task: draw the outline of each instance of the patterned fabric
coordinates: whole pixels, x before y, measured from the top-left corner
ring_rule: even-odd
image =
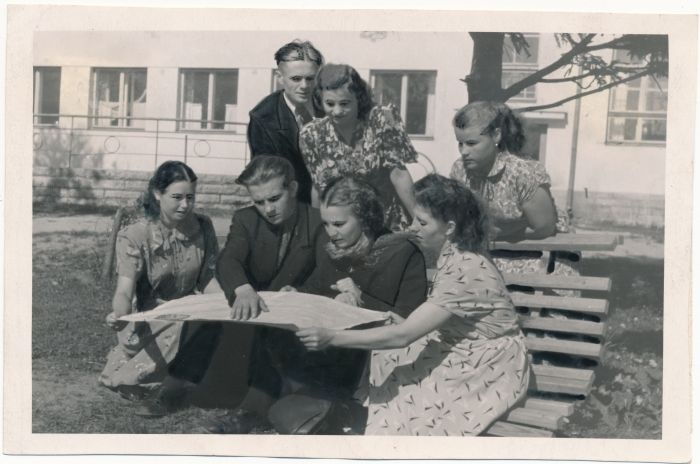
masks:
[[[396,193],[390,178],[391,171],[395,168],[405,168],[405,164],[417,162],[417,152],[411,143],[397,109],[393,105],[372,107],[366,121],[360,119],[353,135],[354,147],[341,141],[329,117],[314,120],[305,126],[300,133],[299,145],[315,186],[320,193],[331,179],[344,175],[352,174],[364,178],[379,191],[386,209],[386,225],[394,230],[408,228],[408,217]]]
[[[486,177],[477,177],[467,171],[461,159],[453,164],[450,175],[454,179],[461,181],[472,191],[479,194],[486,203],[490,219],[496,226],[515,223],[519,224],[523,230],[528,226],[521,205],[532,198],[538,188],[543,187],[548,191],[551,183],[550,177],[540,163],[534,160],[522,158],[506,152],[500,152],[496,157],[494,164]],[[574,261],[567,259],[567,257],[578,258],[575,253],[557,255],[552,269],[547,255],[534,257],[532,253],[501,253],[495,252],[493,259],[500,272],[507,273],[526,273],[566,275],[579,275]],[[562,233],[571,231],[564,211],[557,210],[557,232]],[[558,291],[560,295],[564,291]]]
[[[478,435],[526,395],[529,378],[529,366],[523,337],[517,325],[517,316],[501,276],[493,265],[483,255],[459,251],[454,244],[447,243],[438,261],[438,269],[428,301],[452,313],[453,317],[438,329],[402,349],[373,351],[371,363],[367,435]]]
[[[116,245],[117,275],[134,278],[136,284],[134,311],[151,310],[161,302],[178,298],[203,290],[213,277],[218,251],[216,235],[210,218],[195,214],[196,218],[188,234],[166,228],[158,221],[141,220],[128,226],[119,232]],[[174,358],[183,337],[183,322],[155,322],[150,323],[130,323],[117,334],[118,343],[108,355],[107,361],[99,380],[105,386],[116,389],[122,386],[139,386],[155,389],[166,374],[168,365]],[[195,330],[186,330],[190,335]]]

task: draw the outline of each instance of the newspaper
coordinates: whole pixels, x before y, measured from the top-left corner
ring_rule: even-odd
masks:
[[[233,321],[230,317],[231,310],[223,293],[200,294],[188,296],[167,302],[150,311],[135,313],[119,318],[125,321],[151,321],[155,320],[180,321],[193,321],[214,320],[263,325],[293,330],[305,327],[320,327],[339,330],[387,320],[387,313],[360,308],[345,304],[323,296],[297,292],[274,292],[264,291],[259,293],[270,311],[261,313],[258,317],[244,321]]]

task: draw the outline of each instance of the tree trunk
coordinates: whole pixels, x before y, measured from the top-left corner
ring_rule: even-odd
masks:
[[[470,73],[465,79],[467,86],[469,102],[489,100],[498,101],[504,101],[501,84],[502,80],[502,55],[505,33],[480,32],[478,33],[469,33],[473,41],[473,56]]]

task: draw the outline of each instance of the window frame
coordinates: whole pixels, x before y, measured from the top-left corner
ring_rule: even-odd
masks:
[[[130,73],[143,72],[145,76],[145,90],[146,98],[143,103],[146,104],[148,100],[148,68],[144,67],[92,67],[91,72],[90,114],[89,121],[89,128],[93,130],[113,130],[144,131],[146,128],[146,116],[138,117],[128,116],[127,111],[129,103],[129,92],[127,75]],[[98,122],[107,119],[98,115],[98,85],[97,78],[98,72],[104,72],[107,71],[119,72],[119,95],[118,106],[120,110],[117,119],[118,123],[116,126],[108,125],[102,125]],[[143,121],[143,127],[140,127],[131,125],[132,121]]]
[[[501,87],[503,87],[504,78],[507,74],[514,73],[524,73],[528,75],[533,73],[539,69],[540,52],[541,36],[539,33],[524,33],[523,36],[527,40],[532,51],[532,45],[529,41],[532,39],[537,39],[536,50],[536,59],[533,63],[519,62],[515,58],[518,54],[513,46],[513,53],[514,59],[511,61],[505,61],[505,50],[503,51],[501,60],[502,68]],[[509,98],[508,102],[521,103],[533,103],[537,101],[537,85],[536,84],[522,90],[519,94]],[[530,89],[532,96],[528,98],[527,93]],[[504,48],[508,45],[504,41]],[[512,43],[508,46],[512,47]]]
[[[653,76],[647,75],[626,83],[620,84],[612,88],[608,92],[608,101],[606,121],[606,128],[605,143],[611,145],[646,146],[666,146],[667,135],[663,140],[645,140],[641,139],[642,131],[642,125],[644,120],[651,120],[668,121],[668,82],[666,82],[666,86],[659,88],[657,79]],[[634,119],[636,123],[634,140],[616,139],[612,139],[611,122],[615,119]],[[620,100],[617,97],[618,92],[625,91],[625,97],[630,90],[639,91],[638,100],[638,109],[632,110],[615,108],[615,103]],[[662,94],[666,100],[666,110],[650,110],[646,109],[646,96],[654,91]],[[633,87],[628,84],[636,82],[640,83],[637,87]],[[620,57],[613,56],[614,59],[620,59]]]
[[[437,78],[438,74],[438,70],[422,69],[370,69],[370,86],[374,92],[376,85],[376,80],[378,75],[401,74],[400,105],[400,115],[409,137],[413,139],[433,139],[435,132],[435,114]],[[409,75],[418,75],[416,74],[432,76],[433,95],[431,100],[429,96],[426,106],[425,121],[425,133],[412,133],[408,132],[408,127],[407,112]]]
[[[62,69],[60,66],[34,66],[33,71],[33,125],[42,126],[58,126],[60,119],[60,104],[61,98],[60,91],[61,87]],[[35,116],[39,114],[44,114],[42,107],[44,92],[45,90],[43,85],[44,81],[44,71],[58,71],[58,93],[57,97],[58,111],[55,115],[55,119],[51,122],[43,122],[44,119],[49,117],[53,118],[53,116]]]
[[[237,110],[239,105],[240,77],[240,68],[178,68],[178,104],[177,111],[178,115],[177,128],[178,132],[203,132],[226,133],[238,133],[238,129],[239,121],[217,121],[223,124],[224,128],[219,128],[211,127],[216,123],[213,118],[214,110],[214,105],[213,105],[217,73],[230,73],[235,72],[236,78],[235,99]],[[192,120],[185,118],[185,97],[186,73],[208,73],[207,102],[207,114],[204,119]],[[187,127],[187,125],[196,121],[207,121],[206,128],[196,127]],[[227,129],[226,126],[234,126]]]

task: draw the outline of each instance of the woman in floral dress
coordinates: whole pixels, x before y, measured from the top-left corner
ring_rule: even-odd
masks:
[[[106,318],[107,325],[117,332],[117,344],[108,355],[106,364],[99,378],[101,385],[128,395],[157,389],[168,374],[168,366],[178,353],[182,338],[195,332],[194,326],[183,330],[184,324],[180,322],[124,322],[117,319],[134,311],[149,311],[164,301],[178,298],[198,292],[219,290],[218,283],[213,279],[218,249],[216,235],[210,218],[193,212],[197,176],[186,164],[176,161],[169,161],[162,164],[151,179],[142,201],[145,217],[121,230],[117,236],[116,251],[118,281],[112,303],[112,311]]]
[[[412,191],[412,180],[405,165],[417,161],[417,153],[411,143],[397,109],[393,105],[377,106],[372,100],[370,88],[354,69],[348,65],[326,64],[317,73],[313,96],[314,107],[325,112],[325,117],[308,123],[301,131],[299,141],[302,154],[313,181],[312,204],[318,206],[318,194],[323,191],[331,179],[348,175],[353,175],[366,181],[378,190],[386,211],[386,224],[391,230],[405,229],[409,224],[414,202]]]
[[[305,328],[296,333],[308,349],[323,349],[329,346],[372,349],[367,435],[438,435],[463,436],[480,434],[525,396],[529,379],[529,368],[526,349],[515,311],[501,276],[484,251],[486,237],[485,220],[476,197],[457,181],[432,174],[417,182],[414,228],[422,249],[441,249],[437,270],[428,299],[405,319],[393,316],[394,324],[372,329],[339,331],[317,328]]]
[[[467,105],[458,111],[452,121],[461,157],[453,165],[450,176],[463,183],[486,202],[491,223],[490,239],[514,241],[545,238],[559,232],[569,232],[568,219],[563,212],[558,212],[550,192],[551,179],[540,162],[519,155],[525,139],[520,122],[507,105],[497,102],[478,101]],[[575,253],[554,253],[550,256],[543,256],[541,252],[510,252],[497,250],[491,254],[500,272],[576,275],[575,263],[580,257]]]

